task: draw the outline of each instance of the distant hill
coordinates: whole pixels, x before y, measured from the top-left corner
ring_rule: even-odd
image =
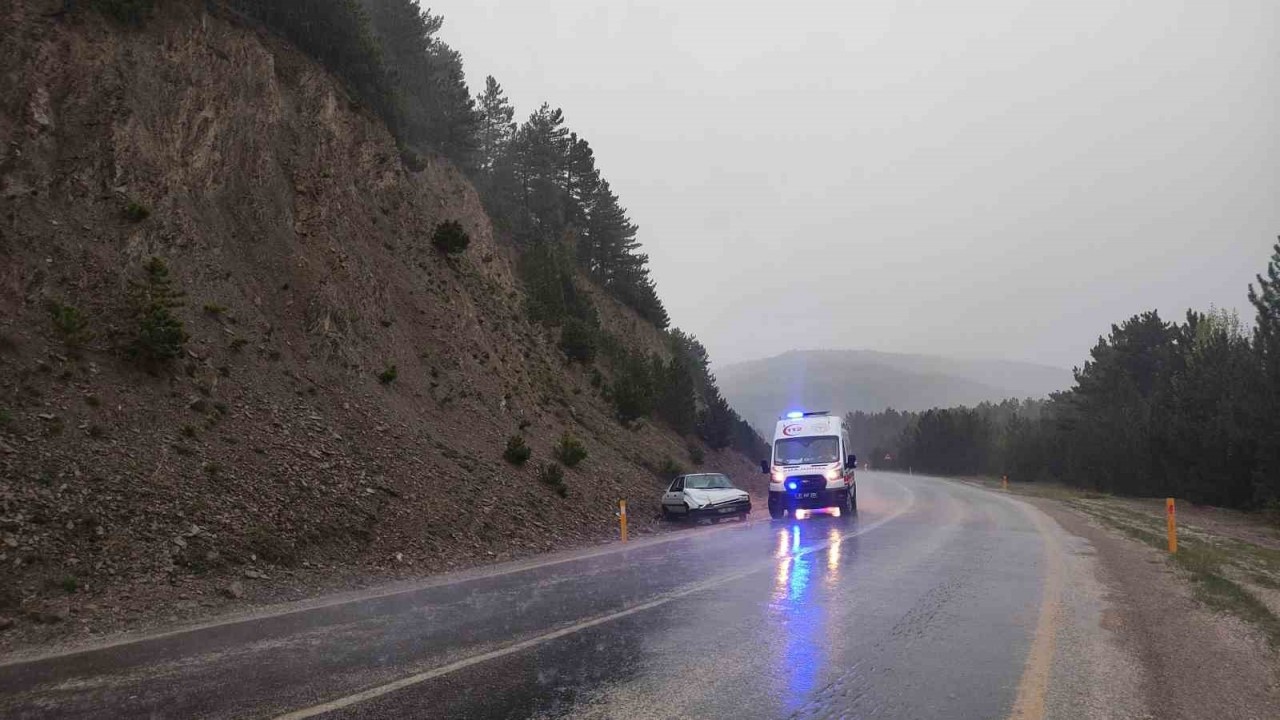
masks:
[[[891,407],[901,410],[921,410],[939,406],[969,405],[1008,398],[1042,397],[1071,386],[1073,379],[1071,370],[1023,362],[996,360],[974,360],[860,350],[793,351],[769,358],[727,365],[715,370],[723,394],[744,418],[768,435],[777,416],[789,408],[821,409],[839,413],[858,410],[875,411]]]

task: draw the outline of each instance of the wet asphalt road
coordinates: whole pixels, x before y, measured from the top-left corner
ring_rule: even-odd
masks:
[[[935,479],[865,472],[859,474],[859,512],[853,520],[819,516],[802,521],[734,523],[435,579],[414,588],[46,659],[0,665],[0,716],[7,718],[207,718],[323,715],[328,718],[722,717],[729,718],[997,718],[1010,714],[1038,618],[1046,571],[1043,538],[1026,506],[998,494]]]

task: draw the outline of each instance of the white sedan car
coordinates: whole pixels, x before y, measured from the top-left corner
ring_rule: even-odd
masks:
[[[746,492],[735,487],[726,475],[718,473],[696,473],[679,476],[675,478],[662,498],[662,514],[665,519],[692,518],[746,517],[751,509],[750,495]]]

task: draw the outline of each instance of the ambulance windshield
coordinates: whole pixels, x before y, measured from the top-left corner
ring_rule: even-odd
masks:
[[[785,438],[777,440],[775,444],[774,465],[784,465],[830,463],[839,461],[839,438],[834,436],[814,436],[810,437]]]

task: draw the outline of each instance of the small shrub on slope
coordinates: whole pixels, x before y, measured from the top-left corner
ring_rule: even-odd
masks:
[[[531,450],[525,442],[524,438],[519,435],[513,435],[508,440],[503,455],[504,459],[511,464],[519,466],[524,464],[531,457]]]
[[[439,224],[433,233],[432,244],[437,250],[450,255],[460,253],[466,249],[470,241],[469,236],[458,221],[446,221]]]
[[[588,453],[584,445],[576,438],[566,431],[562,436],[554,451],[555,457],[567,467],[572,468],[587,457]]]

